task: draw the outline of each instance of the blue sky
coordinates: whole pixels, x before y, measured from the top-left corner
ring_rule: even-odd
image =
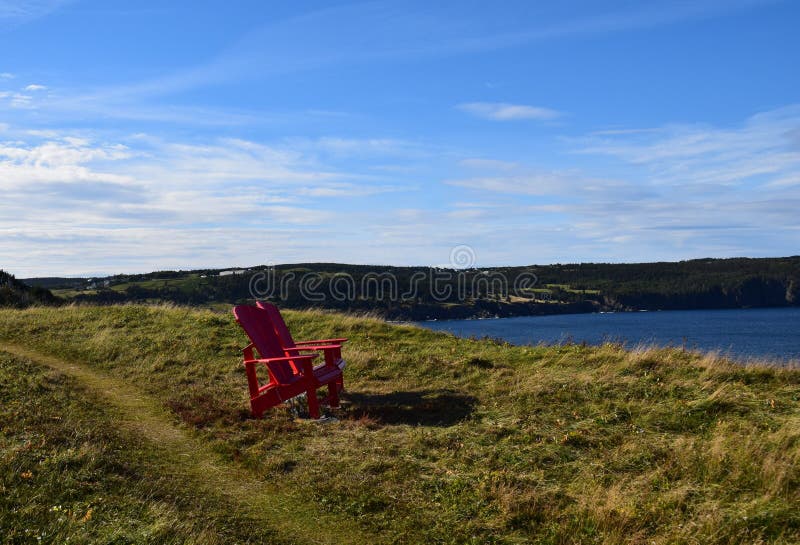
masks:
[[[746,0],[502,2],[151,2],[0,0],[0,267],[21,276],[94,274],[311,261],[429,265],[447,265],[452,247],[469,245],[479,266],[586,261],[654,261],[706,257],[795,255],[800,245],[800,74],[800,3]]]

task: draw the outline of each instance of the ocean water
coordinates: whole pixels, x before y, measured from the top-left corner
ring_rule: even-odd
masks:
[[[671,311],[662,311],[559,315],[471,320],[449,320],[421,322],[417,325],[440,331],[447,331],[460,336],[490,337],[503,339],[514,344],[562,343],[567,342],[598,344],[608,341],[623,342],[630,346],[641,343],[676,346],[707,351],[719,351],[736,359],[766,358],[786,362],[800,363],[800,307],[789,308]]]

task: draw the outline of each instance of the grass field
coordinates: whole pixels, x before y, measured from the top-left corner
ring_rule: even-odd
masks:
[[[514,347],[491,341],[466,340],[417,328],[322,312],[286,312],[287,322],[297,338],[351,337],[345,348],[347,396],[336,421],[319,424],[295,418],[287,408],[276,409],[259,421],[249,418],[239,349],[246,340],[229,314],[183,308],[133,306],[42,308],[0,311],[0,534],[9,543],[67,542],[122,543],[539,543],[719,544],[800,543],[800,371],[760,366],[742,367],[717,358],[671,349],[624,349],[618,346]]]

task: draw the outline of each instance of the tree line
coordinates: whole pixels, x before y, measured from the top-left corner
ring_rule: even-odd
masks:
[[[260,298],[273,300],[285,308],[323,308],[352,312],[368,312],[392,319],[416,320],[484,316],[512,316],[574,312],[765,307],[800,305],[800,256],[781,258],[702,259],[674,262],[615,264],[603,263],[559,264],[541,266],[458,269],[436,269],[425,267],[397,267],[318,263],[283,265],[273,267],[257,266],[220,276],[218,269],[187,271],[158,271],[146,274],[106,276],[109,286],[76,295],[74,300],[98,303],[113,303],[131,301],[169,301],[181,304],[238,303]],[[58,287],[58,279],[46,279],[49,286]],[[68,279],[72,286],[76,285],[76,279]]]

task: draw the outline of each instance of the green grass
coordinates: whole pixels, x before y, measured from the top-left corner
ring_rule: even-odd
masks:
[[[367,542],[434,543],[709,543],[798,543],[800,535],[800,371],[757,365],[745,367],[717,358],[673,349],[567,346],[514,347],[497,342],[462,339],[409,326],[392,326],[376,320],[318,312],[285,312],[296,339],[344,336],[353,339],[345,347],[347,396],[335,422],[312,424],[295,419],[286,407],[273,410],[261,422],[248,418],[245,380],[238,349],[247,342],[230,315],[177,307],[132,306],[41,308],[0,311],[0,342],[79,363],[87,370],[141,392],[163,416],[157,421],[177,428],[206,453],[204,459],[236,475],[231,484],[217,475],[212,496],[196,461],[166,456],[145,430],[115,425],[122,417],[94,402],[80,381],[57,378],[18,358],[3,358],[2,415],[2,531],[23,541],[26,521],[81,542],[85,535],[106,543],[118,516],[127,522],[132,541],[186,541],[201,533],[208,542],[244,541],[255,526],[264,540],[290,538],[293,528],[337,525],[343,535],[350,524],[371,537]],[[87,434],[95,434],[103,448],[88,457],[99,468],[87,477],[59,482],[60,466],[37,465],[39,460],[70,449],[79,452]],[[270,492],[270,501],[306,509],[287,508],[282,526],[272,516],[259,518],[252,504],[232,502],[236,482],[247,483],[282,482]],[[147,485],[178,491],[165,501],[157,491],[125,486],[126,466],[150,477]],[[111,506],[106,519],[91,517],[99,533],[80,521],[94,500],[86,486]],[[49,497],[54,489],[71,499],[69,523],[58,527]],[[45,450],[39,454],[18,454],[27,440]],[[316,534],[325,541],[336,542],[333,528]],[[166,519],[156,519],[151,504],[163,506]],[[172,534],[137,537],[164,527]],[[37,514],[31,519],[15,514],[26,508]],[[205,498],[203,506],[191,503],[194,497]],[[163,523],[171,517],[186,524]],[[35,478],[19,477],[30,469]]]
[[[92,295],[96,294],[97,290],[94,289],[90,290],[79,290],[71,288],[66,288],[62,289],[52,289],[51,291],[55,296],[67,299],[69,299],[81,294]]]
[[[208,281],[204,278],[200,278],[200,274],[193,273],[177,278],[157,279],[123,282],[110,285],[107,289],[118,292],[124,292],[128,287],[135,286],[149,289],[164,288],[173,288],[182,292],[188,292],[201,286],[207,285]],[[87,289],[61,288],[51,290],[53,294],[66,299],[71,299],[79,295],[94,295],[98,293],[98,289]]]
[[[273,538],[263,524],[246,514],[232,512],[225,501],[201,482],[185,480],[183,471],[174,469],[175,460],[164,456],[157,446],[119,428],[119,416],[91,391],[75,380],[61,373],[49,372],[27,359],[0,353],[0,496],[0,535],[3,543],[213,543],[257,543]]]
[[[549,283],[544,285],[547,288],[557,288],[569,293],[586,294],[597,295],[601,293],[601,290],[595,289],[579,289],[573,288],[567,284],[555,284]]]

